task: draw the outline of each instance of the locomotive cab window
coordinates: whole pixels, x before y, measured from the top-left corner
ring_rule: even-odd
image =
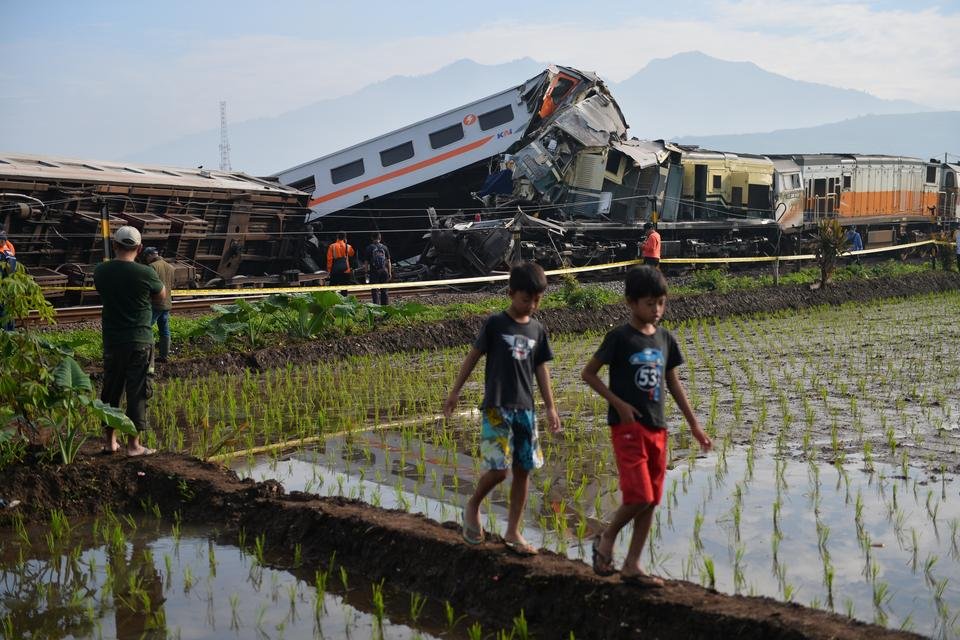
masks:
[[[937,166],[933,165],[928,165],[926,171],[926,183],[932,183],[930,184],[936,183]]]
[[[463,139],[464,135],[464,131],[461,122],[454,125],[429,134],[431,149],[438,149]]]
[[[331,180],[334,185],[363,175],[365,170],[362,158],[353,162],[331,169]]]
[[[847,190],[851,189],[852,183],[852,176],[846,173],[843,177],[843,190]]]
[[[712,189],[720,189],[722,185],[722,180],[720,175],[712,175]]]
[[[486,131],[498,126],[512,121],[514,116],[511,105],[508,105],[480,115],[478,117],[479,126],[481,130]]]

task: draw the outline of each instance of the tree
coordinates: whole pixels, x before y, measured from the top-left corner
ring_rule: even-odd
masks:
[[[822,220],[818,225],[815,254],[821,273],[819,286],[824,288],[828,284],[837,265],[838,259],[841,254],[848,250],[849,244],[845,231],[836,218]]]

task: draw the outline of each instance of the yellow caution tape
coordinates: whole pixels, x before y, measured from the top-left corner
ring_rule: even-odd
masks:
[[[322,291],[368,291],[373,288],[380,289],[418,288],[504,281],[509,280],[509,274],[494,275],[413,282],[398,282],[377,284],[334,285],[303,287],[266,287],[255,289],[197,289],[175,290],[170,293],[174,297],[209,297],[240,298],[250,296],[263,296],[275,293],[306,293]],[[663,258],[660,264],[717,264],[801,261],[817,259],[815,254],[797,254],[799,255],[744,257],[696,258]],[[617,262],[550,270],[545,271],[547,276],[582,273],[622,268],[642,264],[642,258]],[[931,244],[953,245],[952,244],[933,240],[926,240],[906,244],[841,253],[841,257],[875,254],[890,251],[898,251]],[[94,287],[51,287],[42,289],[46,291],[94,291]]]

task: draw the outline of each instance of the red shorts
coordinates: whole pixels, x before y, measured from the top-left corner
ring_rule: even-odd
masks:
[[[667,460],[667,430],[650,428],[635,422],[612,426],[611,431],[611,438],[619,474],[619,482],[624,504],[659,504],[662,496]]]

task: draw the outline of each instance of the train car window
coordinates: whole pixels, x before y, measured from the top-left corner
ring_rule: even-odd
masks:
[[[732,187],[731,192],[731,205],[734,206],[738,206],[738,207],[743,205],[743,191],[742,187]]]
[[[363,175],[365,170],[362,158],[350,163],[331,169],[331,180],[334,185]]]
[[[411,140],[400,145],[384,150],[380,152],[381,166],[386,167],[407,160],[414,157],[414,148]]]
[[[937,167],[935,165],[931,165],[927,167],[926,176],[926,183],[936,183],[936,171]]]
[[[288,185],[292,188],[311,194],[316,190],[316,183],[314,174],[307,177],[293,182]]]
[[[720,175],[713,175],[712,178],[712,185],[713,189],[720,189],[722,185],[722,180]]]
[[[844,175],[843,178],[843,189],[850,189],[852,185],[852,176],[850,175]]]
[[[514,116],[511,105],[507,105],[502,107],[478,116],[479,125],[481,130],[485,131],[512,121]]]
[[[464,135],[463,128],[461,122],[454,125],[429,134],[430,141],[432,149],[438,149],[463,139]]]

